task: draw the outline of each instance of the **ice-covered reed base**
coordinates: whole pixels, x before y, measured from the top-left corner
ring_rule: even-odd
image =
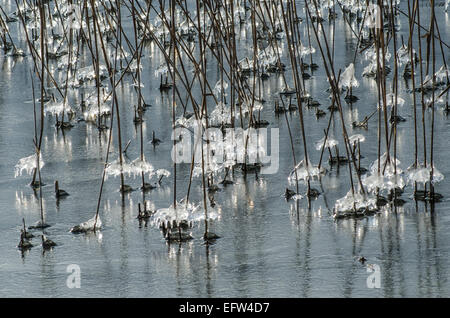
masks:
[[[97,221],[95,215],[94,217],[85,222],[81,223],[78,225],[76,225],[70,229],[70,232],[75,233],[85,233],[93,231],[101,228],[102,224],[100,217],[97,217]]]
[[[37,166],[37,156],[38,155],[34,154],[33,155],[26,157],[20,159],[15,166],[15,175],[13,176],[17,177],[22,175],[23,171],[27,171],[26,172],[29,176]],[[44,165],[44,161],[42,159],[42,155],[40,155],[39,158],[39,165],[40,169],[42,169]]]

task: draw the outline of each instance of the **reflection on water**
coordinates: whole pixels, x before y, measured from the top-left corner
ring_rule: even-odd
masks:
[[[436,112],[435,129],[439,137],[435,142],[437,167],[447,177],[436,187],[445,200],[435,205],[414,202],[410,186],[401,197],[407,202],[401,207],[386,206],[373,216],[357,219],[333,220],[332,215],[333,204],[349,191],[347,167],[328,166],[326,152],[323,163],[329,173],[310,184],[322,194],[314,200],[285,201],[284,194],[288,176],[294,167],[285,116],[274,116],[273,102],[275,95],[285,83],[281,75],[274,74],[261,85],[262,97],[268,101],[261,112],[261,117],[280,129],[280,172],[274,175],[244,175],[237,169],[228,176],[235,184],[220,187],[214,195],[219,217],[209,226],[222,237],[213,244],[205,245],[202,239],[204,225],[198,224],[191,229],[194,240],[186,243],[168,243],[158,229],[137,221],[138,205],[142,200],[141,179],[128,177],[125,182],[137,190],[120,197],[119,178],[109,178],[105,183],[99,211],[103,227],[95,233],[76,235],[68,232],[71,227],[91,218],[95,214],[110,130],[100,132],[91,122],[78,121],[70,130],[55,129],[55,118],[48,116],[45,121],[42,153],[45,163],[42,174],[46,186],[42,187],[44,217],[51,226],[44,232],[59,245],[45,252],[40,245],[41,231],[34,231],[33,248],[22,253],[17,249],[22,219],[30,226],[40,218],[39,195],[28,186],[32,176],[13,177],[16,160],[32,153],[33,121],[30,70],[32,63],[28,58],[16,58],[0,55],[0,253],[0,296],[89,297],[330,297],[433,297],[450,295],[449,201],[450,169],[447,162],[450,133],[448,119],[440,112]],[[165,60],[157,46],[151,41],[144,48],[142,81],[145,101],[150,105],[144,116],[143,128],[145,158],[155,167],[172,171],[170,129],[172,93],[159,93],[159,81],[152,74]],[[122,125],[122,142],[131,141],[125,158],[138,159],[140,152],[140,126],[133,123],[134,107],[138,101],[132,79],[117,87]],[[349,123],[361,120],[370,114],[377,105],[376,83],[374,79],[359,76],[368,62],[356,60],[355,66],[360,86],[353,91],[361,100],[353,105],[344,105],[344,120]],[[414,124],[410,113],[411,97],[407,93],[408,83],[401,80],[398,84],[406,105],[398,111],[408,117],[398,128],[397,150],[404,169],[412,163]],[[339,19],[326,31],[328,39],[335,38],[336,65],[349,65],[357,39],[346,23]],[[378,117],[374,116],[367,130],[349,128],[349,135],[362,133],[367,140],[361,145],[363,157],[361,165],[367,168],[377,155],[377,133]],[[161,186],[144,194],[150,210],[168,208],[173,201],[173,176],[164,179]],[[320,67],[304,85],[325,110],[331,103],[324,70]],[[329,116],[317,120],[314,109],[304,111],[308,142],[321,140]],[[298,111],[287,114],[294,141],[296,159],[303,158]],[[189,182],[190,165],[177,165],[177,201],[186,196]],[[67,267],[72,263],[81,267],[81,289],[70,289],[66,287]],[[240,57],[253,55],[251,32],[243,26],[236,34],[243,45],[239,50]],[[381,289],[367,288],[368,263],[380,266]],[[191,183],[190,201],[202,205],[203,195],[200,178]],[[331,134],[342,144],[340,120],[337,116],[331,121]],[[114,124],[109,159],[118,159],[118,140]],[[53,187],[54,179],[71,195],[57,201]],[[69,90],[68,99],[79,114],[81,99],[75,90]],[[309,145],[310,160],[316,164],[321,154]],[[150,143],[153,130],[163,142],[155,148]],[[211,84],[218,80],[217,67],[210,67]],[[448,15],[438,11],[439,19],[448,25]],[[449,28],[441,28],[442,38],[449,38]],[[367,259],[366,265],[359,262],[360,255]],[[307,187],[300,182],[300,191],[304,193]],[[190,44],[194,53],[198,49],[195,43]],[[287,76],[288,85],[293,86],[291,76]],[[428,112],[425,124],[431,125]],[[317,52],[313,62],[320,62]],[[182,98],[188,99],[186,92],[181,92]],[[309,36],[304,29],[302,33],[305,39]],[[177,115],[184,111],[179,105]],[[207,60],[214,59],[208,52]]]
[[[17,211],[20,215],[24,215],[28,214],[33,215],[39,215],[40,207],[40,203],[38,193],[34,192],[30,194],[25,193],[22,191],[15,191],[15,207]],[[42,205],[44,213],[47,210],[46,205],[46,201],[43,197],[42,201]]]

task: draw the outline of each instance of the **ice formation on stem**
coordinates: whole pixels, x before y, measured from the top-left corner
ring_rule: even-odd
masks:
[[[22,175],[23,171],[27,171],[25,172],[30,175],[37,166],[37,156],[38,155],[34,154],[33,155],[26,157],[20,159],[15,166],[15,178]],[[44,162],[42,158],[42,155],[40,153],[39,160],[39,168],[42,169],[44,165]]]

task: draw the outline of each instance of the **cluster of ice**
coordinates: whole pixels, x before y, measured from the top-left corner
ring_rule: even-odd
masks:
[[[365,59],[369,61],[369,65],[365,67],[362,73],[363,76],[370,77],[375,77],[377,73],[377,51],[374,45],[372,45],[372,47],[366,50],[364,54]],[[391,55],[386,47],[385,54],[385,60],[387,66],[391,56]],[[380,47],[379,50],[379,62],[381,69],[382,67],[382,62],[383,64],[382,55],[382,51]]]
[[[58,69],[61,70],[67,70],[69,67],[69,54],[62,56],[58,61]],[[78,58],[75,56],[76,52],[74,52],[74,56],[73,54],[70,58],[70,68],[75,68],[78,62]],[[69,73],[69,78],[73,78],[72,77]]]
[[[355,70],[354,65],[355,64],[351,63],[349,65],[344,71],[341,75],[339,83],[339,87],[340,89],[344,88],[357,87],[359,86],[359,83],[355,76]]]
[[[375,77],[377,72],[377,66],[376,62],[372,62],[374,61],[370,62],[368,66],[367,66],[363,69],[362,76],[369,77]]]
[[[420,164],[416,167],[415,165],[410,166],[407,170],[406,175],[407,173],[407,179],[413,186],[415,182],[420,183],[424,184],[430,181],[431,179],[431,164],[427,164],[426,168],[424,164]],[[436,169],[433,164],[433,177],[432,184],[437,183],[443,180],[444,178],[443,174]]]
[[[158,209],[151,217],[150,222],[153,226],[158,227],[163,227],[169,228],[175,224],[178,226],[182,223],[186,222],[191,226],[201,221],[205,221],[205,212],[201,204],[187,203],[183,202],[183,200],[177,203],[175,208],[172,204],[170,207]],[[217,206],[214,208],[208,208],[207,212],[208,220],[209,221],[218,219],[220,215]]]
[[[100,116],[107,115],[108,115],[111,113],[111,109],[108,105],[104,104],[101,104],[99,110],[98,106],[93,106],[95,105],[90,106],[83,114],[84,117],[86,121],[95,121],[98,117],[99,112],[100,112]]]
[[[367,194],[363,194],[358,191],[354,193],[350,190],[343,198],[337,200],[335,204],[334,209],[335,213],[355,212],[363,210],[372,211],[377,209],[376,203],[376,199],[374,197]]]
[[[78,80],[84,82],[88,81],[93,80],[96,78],[96,71],[93,65],[79,69],[78,72]],[[106,66],[102,64],[102,65],[99,66],[99,74],[100,78],[105,77],[109,74],[108,73]]]
[[[244,101],[241,106],[242,114],[245,116],[249,114],[252,109],[253,113],[260,111],[263,109],[263,106],[261,102],[257,101],[247,100],[249,101]],[[239,118],[240,114],[240,112],[238,109],[236,112],[236,118]]]
[[[386,95],[386,99],[387,105],[388,107],[392,107],[395,103],[395,95],[394,93],[390,93]],[[405,101],[404,99],[398,96],[397,97],[397,106],[402,107],[404,105]]]
[[[214,126],[218,126],[222,124],[222,123],[229,124],[231,123],[231,108],[226,106],[223,102],[219,102],[211,113],[210,112],[209,121],[210,125]]]
[[[159,77],[163,75],[167,75],[167,74],[169,71],[168,65],[165,64],[161,65],[154,71],[155,77]],[[171,65],[170,67],[170,72],[174,71],[173,70],[173,68]]]
[[[139,157],[131,162],[126,162],[126,160],[122,158],[122,165],[120,162],[120,158],[108,164],[105,169],[106,177],[111,176],[116,177],[126,173],[129,177],[132,176],[134,177],[141,176],[142,173],[147,174],[150,178],[156,173],[152,165],[144,159],[143,160]],[[160,169],[158,176],[165,174],[167,170]]]
[[[391,177],[389,176],[393,176],[396,172],[396,174],[400,174],[402,173],[402,169],[400,167],[401,162],[397,159],[392,156],[393,155],[389,156],[389,160],[388,161],[387,153],[384,153],[380,158],[380,172],[386,176]],[[370,171],[373,175],[374,174],[378,172],[378,160],[377,158],[370,166]]]
[[[375,173],[375,174],[366,175],[362,178],[362,182],[369,192],[375,192],[378,190],[385,190],[389,191],[398,188],[404,188],[405,184],[404,179],[401,175],[395,175],[388,177],[384,175],[379,175]]]
[[[361,143],[365,141],[365,136],[364,136],[361,134],[355,134],[349,137],[348,138],[350,144],[353,145],[353,144],[358,142],[359,141]]]
[[[102,222],[99,216],[94,216],[94,217],[85,222],[81,223],[80,224],[75,226],[70,229],[70,232],[75,233],[85,233],[93,231],[95,226],[95,230],[100,229],[102,225]]]
[[[378,190],[386,190],[388,191],[393,190],[396,188],[404,188],[406,184],[405,183],[402,170],[400,167],[400,161],[392,156],[388,160],[386,152],[380,159],[380,170],[378,173],[378,159],[373,162],[370,167],[370,174],[365,175],[362,179],[362,182],[369,192],[375,192]]]
[[[102,116],[111,114],[111,108],[109,104],[112,100],[112,94],[109,93],[107,89],[103,88],[100,92],[100,108],[98,105],[98,101],[97,90],[93,90],[92,92],[87,95],[85,102],[87,108],[83,115],[86,121],[94,121],[98,118],[99,114]]]
[[[62,114],[64,112],[67,114],[75,113],[74,112],[70,105],[66,103],[65,105],[63,101],[50,101],[45,105],[44,110],[45,114],[49,113],[54,116],[58,115],[58,116]]]
[[[339,144],[339,142],[335,139],[328,136],[326,141],[325,144],[325,148],[332,148],[335,146]],[[324,144],[325,135],[324,137],[315,143],[315,149],[319,151],[321,150]]]
[[[410,52],[407,46],[403,44],[397,51],[397,57],[398,65],[401,66],[410,63],[411,57]],[[413,48],[413,56],[415,56],[415,51]]]
[[[300,44],[298,48],[298,51],[301,57],[303,57],[307,55],[314,54],[316,51],[314,47],[312,46],[304,46],[302,42],[300,40]]]
[[[20,159],[15,166],[15,177],[21,176],[23,171],[27,171],[25,172],[30,175],[37,166],[37,156],[38,155],[34,154],[33,155],[26,157]],[[40,169],[42,169],[44,165],[44,161],[42,160],[42,156],[40,153],[39,160],[39,165]]]
[[[294,185],[296,184],[297,179],[307,181],[315,178],[319,178],[320,175],[324,173],[324,169],[323,168],[319,169],[318,166],[313,165],[308,161],[307,163],[305,159],[301,161],[297,164],[297,165],[290,173],[288,178],[289,184]]]
[[[156,171],[156,175],[158,178],[163,177],[169,177],[171,173],[168,170],[164,169],[159,169],[157,170]]]
[[[448,69],[448,68],[444,67],[446,66],[444,64],[435,74],[437,84],[438,83],[442,83],[446,82],[448,76],[449,77],[450,77],[450,73]]]
[[[225,81],[221,81],[219,80],[216,84],[214,88],[213,89],[213,93],[216,97],[220,97],[221,95],[226,96],[227,96],[226,91],[228,87],[228,83]]]

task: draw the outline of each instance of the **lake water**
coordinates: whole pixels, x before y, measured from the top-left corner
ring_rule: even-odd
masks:
[[[447,160],[449,155],[450,121],[438,105],[435,114],[435,165],[446,178],[436,186],[436,191],[444,195],[444,199],[433,207],[414,201],[411,185],[406,187],[402,197],[406,202],[405,206],[360,219],[334,220],[331,214],[334,203],[350,190],[348,168],[325,165],[329,172],[311,185],[323,193],[308,205],[306,198],[297,203],[284,199],[287,178],[293,166],[289,136],[284,115],[276,116],[273,110],[273,94],[280,89],[280,78],[275,74],[264,82],[263,90],[266,101],[260,118],[270,121],[269,128],[280,128],[280,164],[278,174],[245,177],[237,170],[233,177],[235,184],[222,188],[214,197],[220,208],[220,218],[212,223],[213,230],[222,237],[208,247],[202,240],[203,226],[193,228],[194,241],[168,245],[157,227],[138,227],[137,206],[142,199],[141,191],[134,191],[121,200],[119,178],[110,177],[105,181],[100,211],[103,227],[97,234],[75,235],[68,231],[71,227],[92,217],[95,212],[107,147],[107,136],[99,134],[95,126],[82,121],[63,133],[54,127],[55,118],[45,117],[42,153],[44,162],[42,195],[46,221],[52,225],[45,233],[59,245],[44,253],[37,237],[32,240],[37,245],[23,254],[17,247],[23,217],[29,226],[40,219],[39,200],[29,185],[31,177],[27,174],[14,178],[14,167],[19,159],[33,154],[33,109],[30,73],[32,62],[29,58],[14,59],[0,54],[0,297],[373,297],[431,297],[450,296],[450,165]],[[171,94],[161,94],[154,70],[165,60],[153,43],[144,48],[142,81],[144,98],[151,106],[144,114],[145,157],[156,167],[172,171],[171,150]],[[352,92],[361,99],[351,107],[343,102],[344,116],[349,134],[360,133],[367,137],[361,148],[363,156],[362,166],[367,167],[377,158],[377,115],[371,119],[368,130],[353,129],[350,122],[362,119],[376,109],[377,94],[373,79],[361,78],[362,69],[368,64],[359,54],[355,66],[360,85]],[[398,125],[398,157],[404,170],[414,162],[414,124],[412,114],[412,97],[402,77],[399,82],[399,94],[406,102],[399,112],[407,121]],[[132,159],[139,157],[139,131],[133,122],[133,106],[138,102],[129,79],[118,87],[123,144],[132,139],[127,156]],[[344,68],[351,62],[357,41],[338,9],[339,17],[336,21],[335,65]],[[312,108],[304,110],[305,127],[311,161],[317,164],[321,155],[312,144],[322,138],[330,116],[317,119]],[[306,83],[309,93],[322,104],[320,108],[326,110],[330,103],[327,92],[328,84],[318,51],[312,58],[320,67]],[[173,197],[173,176],[163,180],[163,186],[148,193],[146,197],[157,208],[169,207]],[[287,115],[294,139],[297,160],[304,157],[298,111]],[[177,168],[177,199],[186,196],[190,166],[184,163]],[[441,1],[437,1],[437,16],[443,41],[450,39],[450,13],[445,13]],[[81,289],[71,289],[66,286],[67,268],[72,263],[81,268]],[[381,278],[381,288],[367,288],[368,264],[379,265]],[[251,31],[238,31],[240,56],[251,56]],[[193,181],[191,200],[202,203],[201,178]],[[54,179],[71,195],[56,202],[53,185]],[[331,128],[332,134],[343,144],[339,117],[334,118]],[[219,78],[216,65],[210,62],[210,81],[214,84]],[[407,21],[402,16],[399,36],[408,37]],[[118,155],[117,139],[114,135],[110,159],[115,160]],[[155,148],[150,145],[153,130],[163,142]],[[12,2],[0,0],[7,13],[16,9]],[[140,178],[127,178],[126,183],[136,188],[140,186]],[[292,83],[289,59],[284,55],[287,78]],[[429,8],[422,2],[422,19],[429,19]],[[431,112],[427,110],[425,119],[428,130],[431,123]],[[75,91],[70,91],[70,100],[80,103]],[[437,66],[442,66],[442,56],[438,49]],[[14,23],[9,26],[13,35],[19,24]],[[363,266],[358,260],[360,255],[368,260]],[[26,48],[22,36],[18,41],[20,47]],[[401,8],[407,11],[406,3],[402,1]],[[421,107],[418,102],[418,113],[421,120]],[[129,22],[124,29],[131,33]],[[449,50],[444,46],[448,63]]]

